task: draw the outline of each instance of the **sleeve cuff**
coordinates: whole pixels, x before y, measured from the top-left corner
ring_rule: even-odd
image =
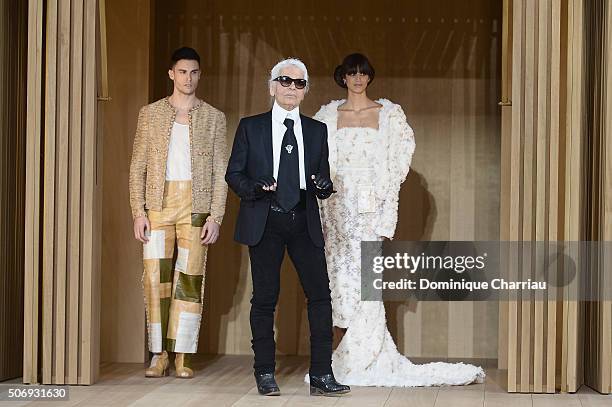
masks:
[[[206,218],[206,221],[212,221],[220,225],[222,224],[222,217],[215,217],[211,215]]]
[[[146,217],[147,215],[145,210],[144,209],[141,209],[137,210],[133,210],[132,213],[133,219],[135,219],[139,217]]]

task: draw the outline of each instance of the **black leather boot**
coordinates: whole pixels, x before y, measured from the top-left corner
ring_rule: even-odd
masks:
[[[256,381],[257,387],[259,394],[269,396],[276,396],[280,395],[280,391],[278,386],[275,380],[274,373],[262,373],[258,374],[256,373],[254,374]]]
[[[310,395],[335,396],[339,396],[350,392],[350,387],[346,385],[343,385],[337,382],[332,374],[327,374],[319,376],[314,376],[310,375]]]

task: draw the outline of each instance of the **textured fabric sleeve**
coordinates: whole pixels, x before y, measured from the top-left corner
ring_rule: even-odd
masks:
[[[130,204],[133,218],[141,216],[146,216],[145,207],[146,179],[147,166],[146,157],[147,153],[148,123],[148,118],[147,109],[145,105],[139,112],[137,128],[134,140],[129,175],[129,184]]]
[[[224,112],[218,112],[217,122],[213,148],[212,186],[211,212],[209,218],[221,225],[225,210],[228,188],[224,178],[228,157],[228,152],[226,136],[226,118]]]
[[[326,115],[327,105],[322,105],[318,111],[313,117],[313,119],[323,122],[326,122]]]
[[[400,187],[406,178],[409,171],[415,147],[414,133],[407,121],[401,106],[395,105],[389,116],[389,135],[390,139],[388,147],[386,176],[384,182],[384,187],[382,191],[382,203],[380,221],[378,224],[376,231],[378,235],[392,239],[395,233],[398,216],[398,204]]]
[[[330,170],[329,174],[332,181],[334,181],[336,173],[336,162],[337,154],[335,142],[335,136],[334,131],[336,127],[336,119],[337,105],[343,102],[343,100],[339,101],[333,101],[326,105],[321,106],[319,110],[313,117],[313,118],[326,124],[327,128],[328,161]]]

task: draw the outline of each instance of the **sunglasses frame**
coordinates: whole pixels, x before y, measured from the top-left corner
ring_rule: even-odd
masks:
[[[308,81],[305,79],[300,78],[296,79],[290,77],[285,75],[281,75],[273,79],[273,81],[279,82],[283,87],[290,87],[292,83],[293,84],[295,85],[296,89],[304,89],[308,85]],[[298,81],[304,82],[303,83],[303,87],[302,85],[298,85]],[[284,83],[288,83],[289,84],[284,84]]]

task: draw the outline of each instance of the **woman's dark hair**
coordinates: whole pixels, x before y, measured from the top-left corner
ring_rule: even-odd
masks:
[[[341,65],[337,66],[334,72],[334,80],[339,86],[346,89],[347,85],[344,83],[344,79],[347,74],[352,74],[361,73],[369,76],[368,86],[373,80],[376,72],[365,55],[358,53],[354,53],[345,57]]]
[[[171,58],[170,69],[174,68],[174,67],[179,60],[196,60],[200,65],[200,57],[198,53],[193,48],[187,47],[182,47],[175,50],[172,54]]]

